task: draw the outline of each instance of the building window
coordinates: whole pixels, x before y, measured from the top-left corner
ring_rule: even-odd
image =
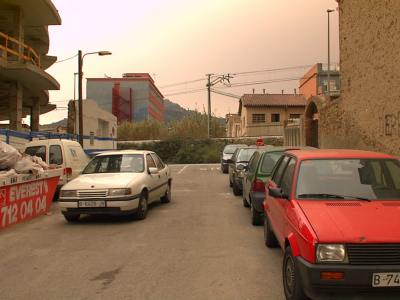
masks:
[[[252,114],[252,123],[265,123],[265,114]]]
[[[280,114],[271,114],[271,122],[274,122],[272,123],[276,122],[280,122]]]
[[[290,119],[300,119],[300,116],[302,115],[298,114],[290,114]]]

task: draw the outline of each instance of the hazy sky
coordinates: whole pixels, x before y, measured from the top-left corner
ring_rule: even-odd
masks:
[[[163,94],[169,99],[187,108],[203,110],[207,102],[207,95],[205,91],[178,95],[174,94],[205,88],[206,81],[169,86],[173,84],[205,78],[205,74],[210,73],[221,74],[273,69],[309,65],[319,62],[327,63],[327,8],[337,8],[336,0],[119,0],[52,0],[62,19],[62,26],[50,26],[50,48],[49,55],[55,55],[60,60],[74,56],[80,48],[84,53],[102,50],[112,51],[113,55],[100,57],[96,55],[85,56],[83,69],[85,77],[121,77],[122,73],[137,72],[150,73]],[[298,81],[293,79],[301,76],[308,68],[299,68],[283,71],[238,74],[231,80],[232,84],[270,80],[279,82],[228,88],[218,85],[214,88],[235,94],[251,93],[254,87],[259,94],[264,89],[270,93],[280,93],[283,88],[288,93],[293,93],[293,89],[298,87]],[[74,74],[77,70],[77,58],[68,61],[57,63],[47,70],[61,83],[61,91],[50,91],[50,101],[60,107],[55,111],[42,116],[41,123],[48,123],[67,117],[67,101],[74,98]],[[212,94],[212,112],[220,117],[228,113],[236,113],[238,109],[238,99]],[[331,62],[338,62],[338,14],[335,10],[331,15]]]

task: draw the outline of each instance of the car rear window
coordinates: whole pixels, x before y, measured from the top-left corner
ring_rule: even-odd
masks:
[[[398,160],[390,159],[320,159],[316,160],[306,160],[301,162],[296,191],[297,198],[318,199],[334,198],[341,199],[358,199],[356,198],[371,200],[387,199],[400,200],[400,164]]]
[[[142,154],[126,154],[122,155],[101,155],[96,157],[91,161],[89,163],[84,170],[82,174],[103,173],[122,173],[127,172],[140,173],[144,171],[144,160]]]
[[[272,173],[272,171],[275,165],[279,159],[282,155],[283,152],[269,152],[264,155],[263,160],[261,164],[260,171],[262,173],[268,174]]]
[[[238,156],[236,160],[236,162],[248,162],[250,158],[256,150],[255,148],[250,148],[252,149],[241,149],[238,154]]]

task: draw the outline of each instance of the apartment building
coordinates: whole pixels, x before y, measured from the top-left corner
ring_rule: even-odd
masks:
[[[40,115],[55,109],[55,105],[49,104],[49,97],[48,90],[58,90],[61,85],[50,75],[46,71],[58,58],[47,55],[49,48],[49,38],[48,25],[61,25],[61,19],[57,10],[50,0],[0,0],[0,121],[9,121],[8,129],[22,131],[22,118],[31,115],[31,131],[39,131],[39,119]]]

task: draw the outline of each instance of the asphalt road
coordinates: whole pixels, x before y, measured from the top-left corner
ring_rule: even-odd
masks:
[[[278,249],[267,249],[263,244],[263,228],[250,225],[249,210],[244,208],[240,197],[234,197],[229,187],[227,175],[220,172],[218,165],[172,165],[173,189],[171,203],[153,205],[144,221],[134,221],[118,218],[85,218],[77,224],[67,224],[59,212],[56,202],[49,214],[29,222],[11,227],[0,233],[0,299],[194,299],[267,299],[278,300],[283,298],[281,275],[282,252]]]

